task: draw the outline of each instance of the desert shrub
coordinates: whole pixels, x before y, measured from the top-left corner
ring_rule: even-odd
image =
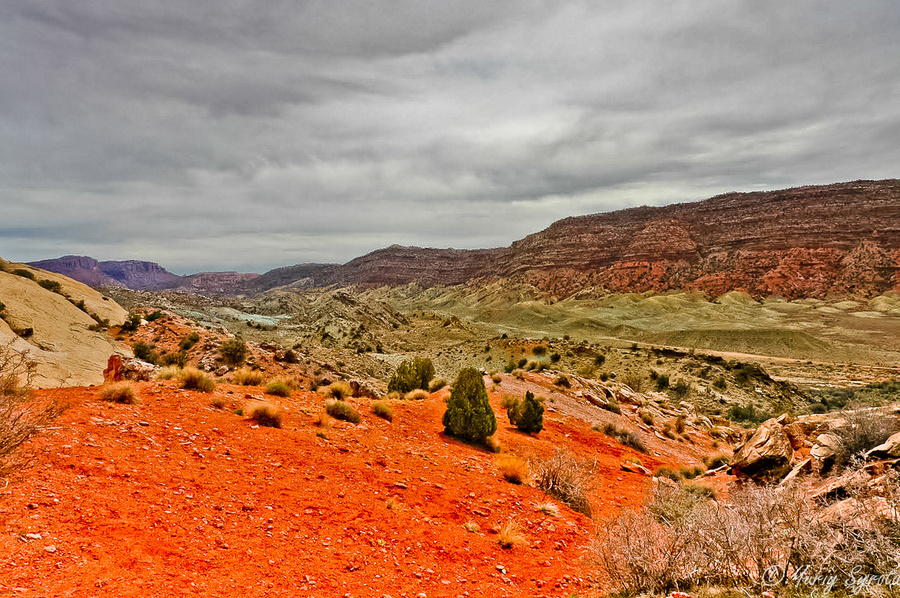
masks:
[[[278,408],[268,403],[262,403],[253,407],[251,411],[250,416],[258,425],[268,427],[280,428],[282,423],[282,415]]]
[[[53,401],[38,399],[34,397],[31,391],[35,368],[35,364],[27,359],[26,355],[16,352],[8,345],[0,347],[0,477],[5,477],[27,464],[28,460],[19,449],[29,439],[50,425],[62,410],[61,406]]]
[[[546,347],[542,345],[537,345],[539,346],[535,346],[532,350],[532,354],[536,356],[541,356],[546,355],[547,351],[547,347]]]
[[[546,501],[536,505],[535,507],[537,511],[543,514],[551,517],[555,517],[559,515],[559,509],[557,505],[550,501]]]
[[[543,362],[536,360],[531,359],[527,361],[524,367],[525,371],[534,371],[539,372],[543,370],[545,366]]]
[[[651,412],[645,410],[641,410],[639,415],[643,423],[649,426],[653,426],[655,422],[653,415]]]
[[[713,386],[719,390],[723,391],[727,389],[727,383],[724,376],[718,376],[714,382],[713,381]]]
[[[515,425],[518,420],[520,403],[517,397],[510,395],[504,395],[501,399],[501,406],[506,410],[508,419],[511,425]]]
[[[262,372],[253,370],[246,368],[242,368],[242,369],[235,371],[233,375],[233,382],[238,385],[247,386],[259,386],[263,383],[264,377]]]
[[[524,380],[525,375],[525,371],[523,369],[517,368],[518,369],[514,369],[511,373],[513,376],[519,380]]]
[[[140,325],[142,320],[141,316],[137,314],[130,314],[129,316],[120,328],[121,331],[130,332],[136,331]]]
[[[825,516],[799,487],[746,485],[732,488],[729,503],[716,502],[710,490],[692,485],[659,484],[643,509],[637,513],[623,509],[619,517],[600,528],[591,547],[589,561],[604,570],[621,592],[631,595],[663,593],[676,588],[683,592],[709,585],[763,588],[787,595],[807,595],[810,590],[821,590],[829,577],[835,579],[837,595],[863,594],[844,584],[866,577],[870,580],[895,572],[900,564],[900,541],[895,523],[883,516],[863,494],[856,494],[838,518]],[[894,513],[900,501],[897,472],[891,471],[878,503],[884,512]]]
[[[593,486],[593,480],[596,468],[596,462],[580,461],[571,456],[563,450],[559,450],[550,459],[531,459],[530,465],[535,487],[567,505],[575,511],[591,517],[591,507],[588,495]]]
[[[685,418],[683,415],[679,415],[675,418],[674,429],[678,434],[684,434],[685,430]]]
[[[613,399],[608,399],[607,403],[601,407],[602,408],[613,413],[617,414],[621,414],[621,407],[619,403]]]
[[[215,390],[216,384],[214,380],[196,368],[186,368],[182,370],[180,375],[182,388],[190,390],[195,390],[206,393],[210,393]]]
[[[508,454],[503,454],[496,457],[495,463],[502,476],[508,481],[514,484],[522,484],[526,483],[529,473],[527,463],[518,457]]]
[[[344,400],[351,397],[353,393],[353,390],[349,383],[344,381],[335,381],[328,385],[323,391],[323,393],[326,398],[330,398],[338,400]]]
[[[155,380],[169,380],[179,378],[181,374],[181,368],[174,366],[167,366],[158,370],[155,374]]]
[[[283,397],[290,397],[291,393],[291,389],[287,383],[279,380],[271,382],[267,385],[264,392],[271,395]]]
[[[678,399],[684,398],[690,394],[691,388],[689,384],[682,379],[679,379],[674,385],[670,386],[668,394],[672,397]]]
[[[637,393],[643,392],[645,379],[643,375],[637,372],[627,372],[622,378],[622,382]]]
[[[30,271],[22,268],[18,268],[11,271],[12,274],[25,278],[32,280],[35,280],[35,275]]]
[[[660,466],[654,471],[653,476],[658,477],[667,478],[674,481],[680,481],[682,477],[679,471],[671,467],[667,466]]]
[[[607,423],[599,430],[603,433],[613,438],[619,443],[643,453],[647,452],[646,446],[643,443],[638,434],[618,427],[615,424]]]
[[[101,397],[104,401],[108,401],[126,404],[136,404],[136,398],[131,384],[127,382],[120,382],[104,387],[101,393]]]
[[[658,374],[655,380],[655,384],[658,391],[663,391],[668,388],[670,383],[669,376],[664,374]]]
[[[164,317],[164,312],[157,310],[146,315],[144,319],[148,322],[153,322],[160,319]]]
[[[38,284],[45,289],[58,294],[62,294],[61,284],[57,281],[53,281],[48,279],[40,280]]]
[[[557,352],[553,352],[555,353],[551,354],[550,359],[551,363],[558,363],[561,359],[561,355]]]
[[[478,533],[481,528],[475,521],[469,521],[462,525],[463,529],[471,533]]]
[[[499,373],[495,373],[491,375],[492,382],[495,384],[501,384],[502,382],[502,377]]]
[[[496,418],[490,404],[482,375],[477,369],[469,367],[462,370],[454,383],[443,418],[446,433],[463,438],[472,442],[482,442],[496,431]]]
[[[218,351],[220,356],[225,363],[231,366],[238,366],[244,363],[249,350],[244,340],[238,337],[236,338],[227,340],[220,345]]]
[[[179,349],[184,352],[189,351],[200,339],[200,334],[196,332],[192,332],[182,338],[179,344]]]
[[[605,356],[601,354],[597,354],[594,359],[594,365],[598,367],[602,366],[605,362],[606,358]]]
[[[188,362],[188,357],[186,353],[180,351],[176,353],[166,354],[158,356],[157,363],[162,366],[175,366],[181,368],[185,367]]]
[[[428,390],[430,381],[435,377],[435,369],[430,359],[418,357],[412,360],[405,360],[398,367],[388,384],[388,391],[396,391],[404,394],[416,389]]]
[[[877,410],[861,410],[847,413],[846,424],[837,429],[836,433],[841,441],[834,459],[834,465],[839,471],[847,466],[854,457],[882,443],[900,429],[897,418],[893,416],[888,416]]]
[[[495,433],[494,435],[487,437],[484,442],[485,447],[492,453],[500,453],[502,450],[502,446]]]
[[[521,431],[530,434],[535,434],[540,432],[543,428],[543,421],[544,407],[541,399],[536,397],[528,390],[522,402],[518,403],[516,410],[517,411],[515,425]]]
[[[336,419],[347,421],[354,424],[358,424],[361,419],[359,412],[355,409],[346,401],[336,399],[332,399],[325,402],[325,409],[327,414]]]
[[[584,378],[591,378],[595,375],[595,370],[594,366],[590,365],[585,365],[577,368],[576,373],[580,376]]]
[[[222,409],[226,406],[226,401],[223,397],[219,396],[214,396],[210,401],[211,406],[217,409]]]
[[[0,301],[0,312],[1,312],[6,309],[6,308],[5,304]]]
[[[372,413],[378,417],[390,422],[393,420],[393,416],[392,411],[390,405],[384,402],[376,402],[372,404]]]
[[[571,382],[569,378],[565,374],[561,374],[555,382],[555,385],[566,388],[571,388]]]
[[[427,390],[432,393],[437,391],[443,388],[447,385],[447,381],[443,378],[434,378],[429,382]]]
[[[772,414],[757,409],[752,403],[746,406],[734,405],[729,408],[728,414],[728,418],[734,422],[745,423],[755,425],[763,422],[771,418]]]
[[[501,548],[510,549],[526,543],[526,541],[521,524],[511,518],[502,524],[498,532],[497,541]]]
[[[136,358],[155,365],[159,359],[159,355],[155,350],[155,345],[142,342],[137,342],[132,345],[132,349]]]

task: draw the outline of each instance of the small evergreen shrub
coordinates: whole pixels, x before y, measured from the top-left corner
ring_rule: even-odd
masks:
[[[534,396],[530,391],[527,391],[523,401],[518,404],[518,411],[515,425],[521,431],[530,434],[535,434],[540,432],[543,428],[543,421],[544,407],[542,401]]]
[[[481,373],[474,368],[469,367],[462,370],[454,383],[443,419],[446,433],[460,437],[472,442],[483,442],[497,430],[496,419],[490,403]]]
[[[181,339],[179,345],[179,349],[184,352],[189,351],[200,339],[200,335],[196,332],[192,332]]]
[[[244,340],[238,337],[224,342],[219,346],[219,354],[225,363],[231,366],[238,366],[244,363],[248,352],[248,348]]]
[[[402,362],[389,382],[388,387],[388,391],[395,391],[404,394],[416,389],[428,390],[430,381],[435,377],[435,369],[430,359],[418,357],[412,360],[406,360]]]
[[[54,281],[47,279],[42,279],[38,284],[45,289],[58,294],[62,293],[61,285],[58,281]]]
[[[30,271],[22,268],[18,268],[11,271],[12,274],[31,280],[35,280],[35,275]]]
[[[155,365],[159,359],[159,356],[155,350],[155,345],[142,342],[136,342],[132,347],[135,357],[141,360]]]

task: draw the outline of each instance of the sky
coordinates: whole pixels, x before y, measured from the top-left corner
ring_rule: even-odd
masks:
[[[608,1],[466,0],[272,0],[3,0],[0,4],[0,257],[24,262],[70,254],[155,261],[176,273],[220,270],[257,271],[303,262],[343,262],[389,244],[466,248],[502,246],[568,216],[702,199],[721,193],[900,176],[900,4],[894,0],[724,0]]]

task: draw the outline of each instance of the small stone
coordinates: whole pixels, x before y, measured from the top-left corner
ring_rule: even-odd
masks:
[[[393,485],[396,487],[402,489],[407,489],[407,485],[405,483],[401,482],[397,482]]]
[[[27,533],[23,536],[27,539],[36,540],[41,540],[42,538],[41,534],[37,533]]]
[[[54,553],[58,550],[57,549],[55,545],[49,545],[44,547],[44,550],[49,553]]]

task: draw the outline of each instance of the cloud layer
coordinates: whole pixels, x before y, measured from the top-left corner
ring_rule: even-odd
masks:
[[[505,245],[564,216],[698,199],[722,192],[900,176],[900,9],[895,1],[673,1],[662,3],[499,1],[319,1],[262,3],[243,0],[78,0],[8,0],[0,9],[0,256],[25,261],[76,252],[104,259],[148,258],[179,272],[218,269],[261,270],[304,261],[342,261],[392,243],[447,247],[483,247]]]

